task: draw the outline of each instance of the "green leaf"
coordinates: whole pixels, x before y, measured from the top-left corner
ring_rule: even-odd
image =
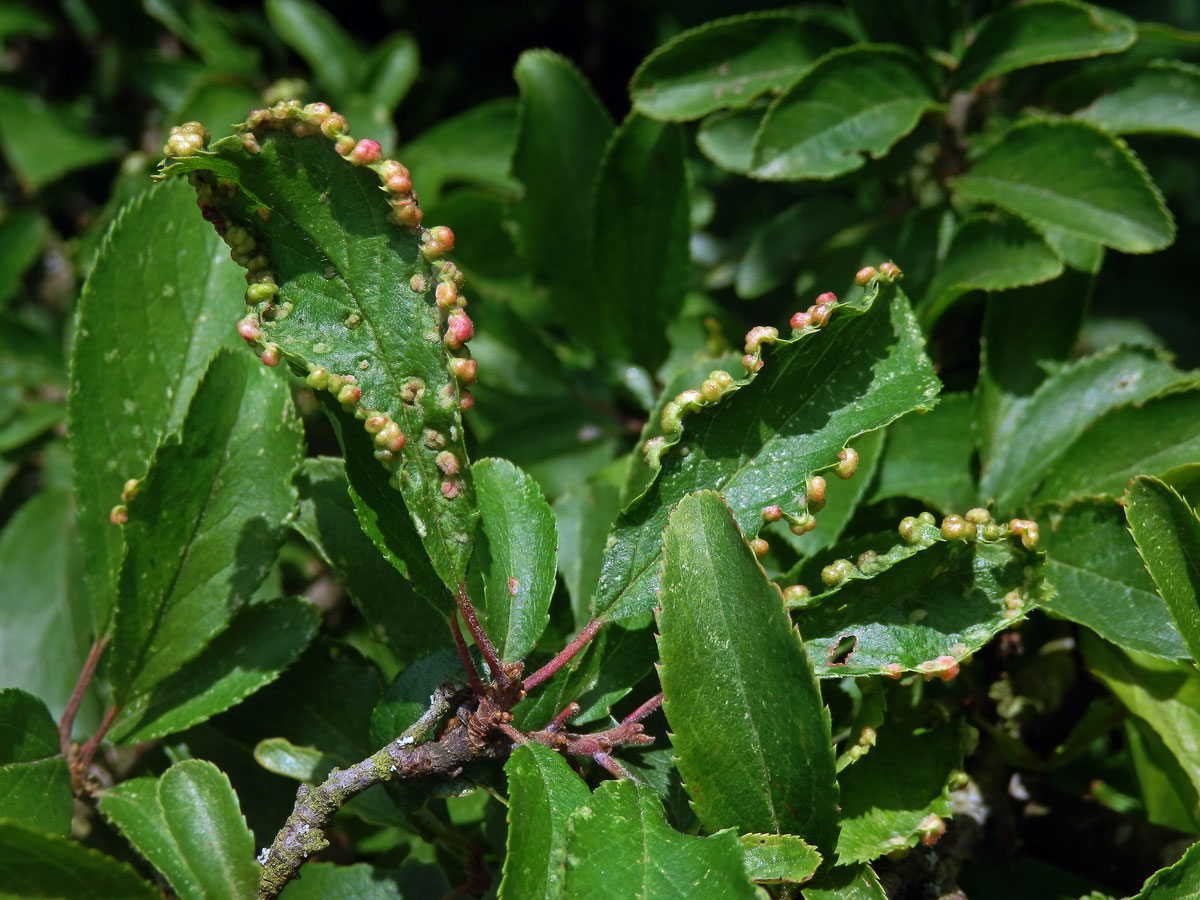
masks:
[[[757,883],[801,883],[810,879],[821,863],[821,855],[812,847],[795,835],[765,834],[744,834],[739,839],[743,850],[745,868],[750,879]]]
[[[705,492],[684,498],[671,516],[666,532],[658,624],[664,711],[672,730],[672,745],[694,809],[707,831],[735,826],[740,832],[798,834],[829,859],[836,839],[837,795],[829,718],[799,636],[788,620],[778,588],[766,579],[724,501],[717,493]]]
[[[888,853],[914,845],[928,825],[930,816],[947,817],[952,813],[947,782],[952,771],[961,766],[963,757],[962,736],[957,724],[946,724],[931,728],[916,728],[903,721],[888,721],[879,729],[876,746],[840,775],[840,831],[837,848],[838,863],[866,862]]]
[[[1168,868],[1163,869],[1151,876],[1133,900],[1187,900],[1200,892],[1200,842],[1191,845],[1180,860]]]
[[[46,219],[33,210],[18,209],[9,211],[0,223],[0,307],[5,306],[18,290],[25,272],[34,264],[41,255],[49,229]]]
[[[114,822],[133,847],[164,875],[181,900],[250,900],[255,896],[260,872],[254,860],[254,838],[244,822],[236,795],[226,775],[212,763],[200,760],[186,760],[168,769],[159,779],[139,778],[126,781],[104,792],[99,804],[101,812]]]
[[[373,444],[361,439],[359,434],[360,422],[351,414],[346,412],[334,399],[323,395],[325,408],[339,444],[343,447],[345,456],[344,470],[349,486],[349,493],[359,525],[386,561],[411,583],[413,589],[444,616],[449,610],[445,585],[434,569],[402,495],[389,485],[389,474],[373,456]]]
[[[124,529],[128,548],[121,573],[121,593],[114,619],[110,677],[118,705],[146,693],[197,655],[254,593],[272,563],[283,536],[282,521],[292,512],[297,497],[290,481],[301,459],[300,435],[286,383],[244,354],[223,353],[216,358],[196,392],[181,433],[162,444],[137,495],[129,504],[129,520]]]
[[[600,302],[594,306],[589,328],[601,348],[616,359],[629,359],[653,370],[667,356],[668,346],[662,336],[681,308],[688,277],[690,224],[687,176],[684,167],[684,135],[681,127],[658,122],[633,113],[620,125],[609,141],[594,184],[592,216],[594,291]]]
[[[14,514],[0,534],[0,581],[4,586],[5,600],[0,605],[0,685],[20,687],[43,699],[55,715],[66,708],[92,639],[92,622],[80,574],[80,562],[74,526],[74,511],[70,494],[61,488],[46,488],[27,501]],[[87,693],[77,728],[82,730],[96,725],[100,711],[94,692]]]
[[[1124,732],[1147,819],[1151,822],[1181,831],[1195,833],[1200,827],[1200,795],[1189,779],[1187,774],[1158,735],[1142,719],[1127,717],[1124,723]]]
[[[0,428],[0,453],[7,453],[23,446],[59,424],[66,416],[66,408],[60,403],[40,403],[34,402],[26,404],[16,417]]]
[[[115,157],[120,149],[115,140],[97,135],[85,119],[71,107],[49,104],[37,93],[0,86],[0,146],[19,182],[30,193],[43,187],[74,171],[98,165]]]
[[[318,457],[304,460],[298,477],[299,509],[291,524],[335,571],[366,620],[379,631],[384,642],[404,659],[428,651],[437,634],[450,635],[442,605],[435,606],[415,593],[412,586],[383,556],[362,530],[348,489],[345,463],[339,458]],[[414,533],[411,537],[419,550],[419,540]]]
[[[697,133],[697,146],[710,161],[727,170],[741,174],[748,173],[754,164],[754,140],[766,113],[764,108],[752,107],[748,109],[717,113],[707,117],[702,123]]]
[[[370,865],[359,863],[347,866],[329,862],[309,862],[303,866],[303,876],[288,883],[280,895],[280,900],[405,900],[395,882],[384,873]]]
[[[476,520],[460,407],[465,388],[448,369],[451,361],[466,355],[462,349],[450,353],[442,339],[448,318],[434,301],[435,281],[453,281],[453,269],[433,268],[421,252],[431,234],[396,224],[389,196],[407,210],[412,197],[381,191],[380,175],[391,160],[360,167],[341,157],[323,136],[299,137],[278,125],[306,119],[304,111],[282,109],[261,122],[254,137],[260,152],[251,154],[238,136],[215,143],[209,153],[177,159],[164,172],[168,175],[190,173],[209,216],[221,222],[236,257],[255,267],[256,279],[273,278],[278,294],[263,282],[246,291],[251,311],[245,322],[263,335],[255,339],[262,353],[272,349],[299,371],[310,375],[329,401],[340,395],[356,416],[384,429],[376,433],[340,425],[349,466],[355,467],[364,447],[383,454],[376,467],[387,467],[439,577],[454,591],[464,581]],[[217,187],[217,179],[233,180],[237,191]],[[457,321],[470,326],[456,308]],[[347,448],[359,444],[356,456]],[[455,476],[442,470],[454,466]]]
[[[807,262],[831,237],[858,220],[860,213],[855,205],[835,193],[805,198],[783,211],[756,233],[738,267],[735,285],[736,294],[743,299],[757,298],[783,284],[801,262]]]
[[[572,813],[590,800],[590,794],[585,783],[556,752],[535,743],[527,743],[516,748],[505,766],[509,790],[507,850],[499,896],[505,898],[560,897],[565,872],[567,843],[567,822]]]
[[[927,290],[919,311],[924,322],[932,323],[963,294],[976,290],[996,292],[1043,282],[1059,277],[1063,270],[1063,263],[1037,232],[1020,220],[1007,216],[976,215],[968,218],[959,225],[945,255],[945,260]]]
[[[1183,769],[1194,788],[1200,792],[1200,674],[1192,664],[1175,662],[1135,651],[1120,649],[1084,631],[1081,640],[1084,658],[1089,668],[1134,715],[1146,723],[1159,737]]]
[[[5,874],[0,896],[4,900],[25,900],[29,898],[54,898],[58,900],[161,900],[161,892],[141,879],[129,865],[101,852],[84,847],[76,841],[42,832],[14,822],[0,822],[0,870]]]
[[[594,791],[588,802],[574,813],[569,822],[564,900],[626,900],[630,897],[677,897],[683,889],[691,896],[751,900],[757,896],[745,873],[742,850],[735,834],[729,830],[705,838],[678,833],[667,824],[657,795],[651,790],[626,780],[604,782]]]
[[[1138,477],[1133,479],[1126,493],[1125,511],[1137,548],[1179,632],[1185,647],[1194,660],[1200,660],[1200,518],[1175,490],[1156,478]]]
[[[1057,592],[1047,611],[1087,626],[1106,639],[1125,648],[1169,659],[1186,658],[1188,652],[1162,598],[1158,595],[1128,532],[1121,507],[1112,501],[1084,500],[1052,513],[1039,530],[1041,547],[1046,551],[1046,576]]]
[[[1038,229],[1048,245],[1070,267],[1078,271],[1093,275],[1099,272],[1105,257],[1105,248],[1103,244],[1069,233],[1058,227],[1040,223]]]
[[[244,288],[242,275],[209,225],[195,215],[195,195],[184,183],[161,184],[142,194],[119,214],[83,288],[71,364],[68,427],[84,572],[97,632],[107,630],[125,543],[120,529],[109,523],[109,511],[121,501],[122,485],[129,479],[145,477],[153,453],[164,436],[180,426],[197,385],[217,348],[239,344],[233,325],[238,309],[237,297]],[[143,299],[138,303],[128,302],[135,295]]]
[[[388,36],[373,49],[367,63],[366,89],[373,105],[391,114],[408,93],[420,71],[419,47],[415,37],[408,32],[401,31]]]
[[[362,55],[354,41],[339,24],[336,18],[314,0],[267,0],[264,8],[273,32],[301,56],[315,74],[321,85],[341,99],[357,85]]]
[[[935,525],[918,525],[914,543],[900,542],[887,551],[874,551],[880,536],[870,536],[836,548],[835,552],[850,556],[870,550],[869,557],[859,556],[847,580],[812,597],[794,614],[816,672],[822,676],[864,675],[910,671],[952,679],[960,661],[986,644],[994,635],[1045,602],[1049,595],[1033,557],[1014,542],[947,541]],[[800,575],[808,585],[821,585],[821,560],[807,564]]]
[[[512,158],[512,173],[524,186],[524,196],[517,210],[519,229],[518,246],[536,278],[548,284],[554,297],[569,303],[587,286],[580,286],[579,262],[590,258],[588,235],[592,227],[592,199],[605,148],[614,130],[610,118],[586,80],[566,58],[546,50],[524,51],[513,72],[520,90],[516,146]]]
[[[860,45],[828,53],[773,103],[764,118],[754,141],[753,176],[769,180],[829,179],[861,168],[866,162],[865,153],[876,159],[883,157],[895,142],[912,130],[924,113],[938,105],[918,56],[896,45]]]
[[[446,182],[462,182],[477,185],[511,198],[520,195],[520,185],[510,173],[517,134],[517,102],[511,98],[500,98],[472,108],[425,131],[401,148],[398,155],[411,170],[424,203],[436,206]]]
[[[581,628],[588,622],[590,603],[600,574],[606,538],[619,511],[619,494],[617,488],[608,482],[599,481],[581,486],[577,485],[552,503],[558,535],[559,568],[570,598],[576,627]]]
[[[39,830],[66,836],[70,834],[74,807],[70,774],[65,759],[61,758],[57,728],[45,705],[36,697],[22,690],[7,688],[0,690],[0,819],[15,821]]]
[[[763,93],[781,91],[825,53],[846,41],[846,35],[818,20],[787,12],[771,11],[719,19],[681,33],[648,55],[634,74],[629,88],[634,109],[643,115],[666,121],[689,121],[720,109],[744,107]]]
[[[911,497],[945,513],[955,512],[961,514],[973,504],[976,492],[972,467],[974,448],[972,425],[973,405],[969,393],[943,394],[937,406],[930,412],[902,417],[888,428],[886,445],[880,464],[879,475],[869,502],[900,496]]]
[[[1138,39],[1135,22],[1110,10],[1071,0],[1047,0],[1043,2],[1024,4],[1000,11],[986,19],[964,55],[954,79],[965,89],[971,89],[988,79],[1014,70],[1056,61],[1091,57],[1124,51]]]
[[[887,896],[874,870],[868,865],[864,863],[859,865],[836,866],[819,875],[812,884],[803,890],[803,900],[886,900]]]
[[[314,747],[297,746],[284,738],[269,738],[259,742],[254,748],[254,759],[269,772],[310,784],[319,784],[333,768],[347,762],[340,757],[325,753]]]
[[[154,739],[182,731],[230,708],[275,679],[298,658],[313,638],[320,623],[320,615],[314,604],[298,597],[256,603],[237,614],[226,629],[219,634],[196,656],[178,670],[142,693],[134,693],[120,711],[110,731],[110,739],[127,743]]]
[[[1143,402],[1186,377],[1165,359],[1144,349],[1118,347],[1063,367],[1044,381],[1028,399],[1013,408],[1002,428],[996,430],[982,449],[983,465],[979,481],[981,498],[992,498],[1002,515],[1018,510],[1074,443],[1103,413],[1128,403]]]
[[[143,5],[146,12],[168,29],[202,59],[206,66],[224,73],[233,73],[252,80],[258,73],[261,52],[253,44],[239,40],[232,32],[235,19],[230,13],[203,0],[146,0]]]
[[[1076,120],[1036,120],[1017,125],[950,185],[955,191],[969,200],[992,203],[1029,220],[1036,227],[1056,227],[1071,235],[1100,243],[1128,253],[1147,253],[1167,247],[1174,239],[1176,226],[1141,162],[1120,139],[1092,125]]]
[[[479,558],[485,586],[485,627],[505,663],[522,659],[533,647],[549,622],[548,610],[554,590],[557,565],[557,536],[552,513],[535,481],[507,460],[485,459],[475,463],[473,467],[483,535],[479,548]]]
[[[858,469],[854,477],[845,483],[839,479],[827,488],[825,504],[821,510],[818,530],[797,536],[781,521],[767,528],[764,534],[783,539],[801,559],[807,559],[834,545],[853,518],[875,480],[875,475],[882,453],[886,429],[878,429],[851,440],[850,445],[859,455]]]
[[[1174,468],[1200,459],[1200,390],[1183,390],[1145,400],[1136,397],[1129,405],[1111,411],[1098,420],[1064,452],[1049,472],[1036,498],[1039,502],[1098,495],[1119,497],[1131,478],[1139,474],[1162,475]]]
[[[1075,112],[1073,117],[1090,122],[1115,134],[1150,133],[1164,133],[1196,138],[1200,136],[1200,67],[1170,60],[1155,60],[1140,68],[1127,71],[1106,82],[1105,92],[1088,106]]]
[[[674,447],[665,453],[657,479],[619,518],[606,557],[594,605],[596,612],[612,620],[642,613],[654,607],[662,532],[671,508],[686,494],[705,489],[719,490],[730,505],[743,532],[752,538],[762,526],[761,509],[776,502],[793,513],[810,475],[837,463],[837,453],[853,437],[882,427],[909,410],[930,407],[939,385],[923,349],[924,341],[902,292],[874,284],[862,298],[838,306],[827,326],[769,350],[761,373],[714,405],[691,414],[685,424],[686,457]]]

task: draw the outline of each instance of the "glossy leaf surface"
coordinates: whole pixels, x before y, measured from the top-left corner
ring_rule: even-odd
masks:
[[[742,531],[752,538],[762,525],[761,509],[776,502],[792,513],[809,475],[836,464],[838,451],[854,436],[882,427],[909,410],[931,407],[938,386],[906,298],[897,289],[873,285],[863,297],[838,307],[827,327],[766,351],[764,368],[749,384],[684,420],[686,456],[677,448],[668,449],[656,480],[619,518],[607,553],[594,606],[597,613],[617,619],[653,608],[662,532],[670,510],[689,492],[717,489],[729,504]]]
[[[142,478],[159,442],[182,423],[193,393],[217,348],[240,344],[233,326],[241,307],[239,297],[245,286],[240,272],[209,225],[195,215],[195,193],[182,183],[160,185],[142,194],[119,214],[80,298],[78,336],[73,347],[68,426],[85,577],[98,631],[107,627],[124,549],[121,530],[109,524],[109,511],[121,501],[122,486],[128,478]],[[142,299],[137,305],[127,302],[133,293]]]
[[[1073,0],[1050,0],[1001,10],[986,20],[963,57],[955,79],[967,90],[986,80],[1014,70],[1055,61],[1090,57],[1119,52],[1131,46],[1137,39],[1136,23],[1115,12]]]
[[[894,143],[914,128],[923,113],[935,105],[934,92],[914,55],[894,45],[858,46],[826,55],[771,105],[755,138],[753,176],[770,180],[827,179],[861,168],[866,156],[881,158]]]
[[[717,20],[679,34],[646,58],[633,77],[629,88],[635,109],[644,115],[668,121],[689,121],[720,109],[743,107],[764,93],[781,91],[823,54],[846,40],[842,33],[822,23],[784,12],[763,12]]]
[[[110,675],[119,704],[145,694],[197,655],[210,638],[222,630],[263,580],[282,539],[282,522],[294,507],[296,496],[290,480],[300,461],[300,439],[286,383],[245,355],[228,353],[217,357],[197,391],[180,435],[162,445],[136,498],[129,502],[129,522],[124,528],[128,548],[121,574],[121,596],[115,616]]]
[[[160,778],[134,778],[108,790],[100,800],[100,810],[113,821],[138,852],[164,874],[181,900],[249,900],[255,895],[260,869],[254,861],[254,839],[243,819],[238,800],[225,774],[212,764],[201,760],[186,760],[168,769]]]
[[[1027,219],[1036,226],[1046,226],[1129,253],[1147,253],[1164,248],[1175,238],[1175,224],[1139,159],[1121,140],[1091,125],[1077,121],[1038,120],[1016,126],[969,169],[950,184],[955,191],[970,200],[992,203]]]
[[[720,495],[706,491],[683,499],[673,514],[665,534],[663,579],[658,617],[661,681],[677,764],[695,810],[707,830],[735,827],[742,832],[797,834],[829,856],[837,833],[834,812],[837,800],[828,716],[802,642],[785,613],[778,588],[766,579]]]
[[[743,867],[741,846],[730,830],[705,838],[678,833],[666,822],[658,796],[650,789],[622,780],[602,783],[583,806],[569,819],[565,900],[625,900],[630,897],[668,897],[679,893],[682,885],[692,895],[751,900],[756,896]]]
[[[1175,490],[1156,478],[1139,477],[1132,480],[1126,496],[1126,516],[1139,552],[1193,661],[1200,659],[1200,521],[1195,512]]]

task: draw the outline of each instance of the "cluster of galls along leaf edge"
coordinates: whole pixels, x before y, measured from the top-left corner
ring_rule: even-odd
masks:
[[[934,514],[928,511],[901,519],[897,531],[904,542],[883,553],[867,549],[854,561],[844,558],[834,560],[822,568],[820,577],[825,589],[822,594],[835,590],[851,580],[867,580],[923,549],[939,542],[981,542],[994,543],[1011,539],[1018,540],[1027,551],[1036,551],[1039,538],[1038,523],[1032,520],[1015,518],[1006,523],[997,522],[986,508],[974,507],[963,515],[951,514],[944,516],[939,526]],[[919,670],[927,679],[935,677],[948,681],[957,676],[962,662],[970,661],[965,644],[958,655],[945,655],[920,663]],[[815,603],[820,595],[815,596],[805,584],[793,584],[782,589],[786,608],[799,609]],[[1023,615],[1027,595],[1020,589],[1013,589],[1004,596],[1004,618],[1010,621]],[[904,671],[899,663],[889,663],[882,668],[881,674],[897,680]],[[773,520],[775,506],[763,510],[764,519]]]
[[[421,254],[433,265],[454,248],[455,236],[449,226],[421,227],[422,214],[409,170],[397,160],[383,158],[379,143],[370,139],[355,140],[348,132],[347,120],[324,103],[302,104],[294,99],[252,112],[236,134],[249,153],[260,153],[260,138],[269,131],[289,130],[298,137],[325,136],[347,163],[376,171],[391,208],[389,219],[395,224],[419,232]],[[291,301],[278,302],[279,289],[265,252],[249,229],[225,221],[216,208],[216,192],[235,193],[237,185],[217,178],[215,185],[196,172],[188,176],[197,193],[199,207],[230,248],[232,259],[246,269],[246,314],[236,325],[239,335],[258,352],[263,365],[277,366],[283,357],[281,346],[266,339],[263,323],[284,320],[292,311]],[[456,403],[462,413],[472,409],[475,400],[469,388],[477,380],[478,362],[471,358],[467,346],[474,336],[474,325],[466,312],[467,300],[462,292],[463,272],[447,259],[434,269],[434,301],[438,310],[451,378],[438,402],[447,407]],[[374,456],[391,475],[389,484],[399,491],[398,465],[409,436],[385,413],[361,405],[362,392],[353,373],[335,373],[322,366],[309,364],[306,382],[314,390],[328,392],[361,422],[375,444]],[[445,436],[428,428],[421,436],[423,447],[438,453],[434,461],[443,476],[439,490],[446,500],[453,500],[460,494],[462,461],[445,447]],[[163,152],[168,159],[205,153],[211,135],[199,122],[192,122],[172,128]],[[402,387],[400,400],[408,406],[417,402],[426,388],[422,378],[412,378]],[[429,290],[430,279],[418,272],[409,281],[410,290],[423,295]],[[352,313],[344,322],[350,329],[362,324],[359,315]],[[270,210],[260,206],[256,214],[269,221]]]
[[[720,369],[712,371],[697,389],[685,389],[664,405],[660,415],[661,435],[646,439],[642,449],[646,463],[654,471],[660,470],[664,453],[681,441],[685,415],[717,405],[726,396],[749,384],[764,367],[763,347],[780,342],[791,343],[808,334],[816,333],[829,324],[840,302],[834,292],[822,292],[806,310],[796,312],[789,320],[791,331],[789,339],[781,339],[777,328],[770,326],[754,326],[746,333],[742,361],[746,376],[739,382],[729,372]],[[770,505],[761,510],[764,522],[786,521],[792,533],[799,536],[813,530],[817,524],[816,514],[824,507],[826,482],[821,475],[811,475],[806,480],[805,490],[797,499],[798,512],[788,512],[778,505]],[[855,284],[866,289],[877,289],[880,284],[892,284],[902,278],[902,271],[894,262],[886,261],[875,267],[867,266],[856,273]],[[849,479],[857,470],[859,455],[853,448],[845,447],[839,451],[835,472],[841,479]],[[760,560],[770,549],[767,541],[760,537],[750,541],[751,548]]]

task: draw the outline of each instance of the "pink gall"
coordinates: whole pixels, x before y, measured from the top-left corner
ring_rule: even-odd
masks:
[[[327,368],[323,367],[316,367],[310,371],[306,379],[308,386],[316,390],[325,390],[329,385],[331,374]]]
[[[443,451],[438,453],[435,459],[435,463],[442,472],[447,475],[455,475],[459,473],[459,461],[456,455],[450,451]]]
[[[248,343],[253,344],[259,341],[262,337],[263,333],[256,319],[252,317],[246,317],[238,321],[237,326],[238,334]]]
[[[825,499],[827,487],[825,479],[821,476],[812,476],[807,483],[807,492],[810,503],[817,504],[823,503]]]
[[[837,296],[832,292],[823,292],[816,297],[815,301],[815,305],[825,305],[832,306],[837,304],[838,300]]]
[[[121,500],[126,503],[130,501],[136,497],[140,491],[140,481],[137,479],[129,479],[124,483],[121,495]]]
[[[109,516],[110,523],[117,525],[125,525],[128,521],[128,508],[123,504],[114,506],[110,511]]]
[[[812,324],[817,327],[823,327],[829,322],[831,314],[831,308],[828,304],[820,303],[811,308],[810,312]]]
[[[748,372],[755,373],[761,370],[764,364],[763,360],[750,354],[745,354],[742,359],[742,365]]]
[[[855,280],[855,284],[861,286],[866,286],[872,279],[876,277],[877,273],[876,269],[870,265],[861,269],[856,273]]]
[[[263,351],[261,355],[261,362],[268,367],[274,367],[278,365],[281,360],[281,354],[279,346],[274,344],[269,344]]]
[[[452,281],[439,283],[435,291],[437,305],[444,310],[449,310],[457,307],[458,293],[458,286]]]
[[[859,454],[853,448],[847,447],[839,451],[838,456],[839,461],[836,467],[837,475],[843,480],[851,478],[855,473],[857,469],[859,461]]]
[[[473,408],[475,400],[473,394],[468,390],[463,389],[460,393],[459,400],[459,409],[463,412],[467,412]]]
[[[476,359],[460,358],[451,359],[450,366],[450,371],[459,382],[465,385],[473,384],[476,380],[477,376],[478,363]]]
[[[880,264],[878,268],[881,275],[891,281],[894,281],[902,277],[902,273],[900,269],[894,262],[887,261]]]
[[[345,117],[337,113],[331,113],[325,117],[320,126],[320,130],[325,137],[331,140],[340,141],[343,137],[347,136],[349,126]],[[353,147],[353,141],[350,146]]]
[[[447,479],[441,483],[441,492],[443,497],[449,501],[457,497],[460,491],[460,485],[457,480]]]
[[[473,323],[466,313],[458,312],[451,315],[447,321],[447,329],[444,336],[444,342],[447,347],[453,350],[459,349],[473,338],[474,334]]]
[[[767,541],[759,538],[750,541],[749,545],[756,558],[761,559],[769,552],[769,545]]]
[[[775,522],[781,519],[783,514],[782,509],[779,505],[770,505],[763,508],[761,512],[762,519],[767,522]]]
[[[792,329],[797,330],[802,330],[813,325],[812,315],[807,312],[797,312],[791,318],[789,323]]]
[[[362,166],[378,162],[381,158],[381,148],[378,142],[368,139],[362,139],[357,142],[349,154],[349,161],[356,165]]]
[[[337,395],[338,402],[344,404],[355,404],[361,399],[362,391],[357,385],[351,384],[346,384],[340,390]]]
[[[760,348],[763,343],[773,343],[778,337],[778,330],[773,327],[767,326],[755,326],[748,331],[745,338],[745,354],[751,354],[756,353]]]

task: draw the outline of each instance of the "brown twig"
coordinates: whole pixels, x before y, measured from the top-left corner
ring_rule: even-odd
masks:
[[[431,706],[418,722],[376,754],[344,770],[334,769],[324,783],[314,788],[303,784],[297,791],[294,810],[272,843],[259,856],[262,871],[257,900],[273,900],[294,877],[305,860],[329,845],[324,833],[338,810],[350,799],[370,787],[384,782],[429,777],[455,778],[473,760],[507,758],[513,747],[533,740],[569,757],[588,756],[618,777],[633,777],[611,754],[619,747],[651,744],[655,738],[643,733],[641,720],[661,704],[661,695],[652,698],[614,727],[594,734],[576,734],[551,727],[527,734],[512,726],[510,709],[525,696],[519,682],[519,664],[507,667],[506,682],[487,685],[482,696],[467,696],[445,685],[431,696]],[[448,717],[448,723],[438,739],[428,740]]]
[[[493,681],[502,681],[507,678],[504,666],[492,642],[481,625],[477,617],[466,591],[465,585],[460,585],[456,598],[456,602],[469,631],[490,671]]]
[[[72,756],[71,738],[74,720],[109,639],[107,635],[95,640],[87,655],[70,698],[58,725],[61,752],[69,761]]]
[[[558,654],[544,666],[526,678],[522,684],[526,692],[530,690],[554,675],[580,651],[591,640],[604,624],[602,619],[592,619],[578,635]]]
[[[452,614],[450,621],[452,633],[457,651],[465,670],[470,684],[475,695],[482,697],[484,693],[484,689],[475,665],[471,658],[460,628],[456,614]]]
[[[120,706],[113,705],[107,710],[96,732],[80,749],[76,763],[78,770],[81,784],[91,764],[100,743],[106,734],[120,709]]]

